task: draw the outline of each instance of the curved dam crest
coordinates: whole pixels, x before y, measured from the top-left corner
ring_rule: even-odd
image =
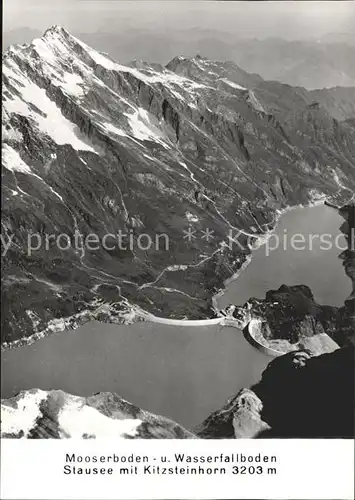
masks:
[[[206,326],[219,325],[223,325],[225,318],[221,317],[206,319],[194,320],[182,319],[178,319],[158,317],[148,313],[143,315],[142,315],[146,320],[155,323],[162,324],[174,326]]]

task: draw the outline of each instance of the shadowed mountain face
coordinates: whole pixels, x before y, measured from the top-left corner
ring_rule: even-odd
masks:
[[[3,55],[3,212],[2,239],[9,244],[3,262],[3,341],[8,342],[57,326],[53,321],[72,316],[77,321],[102,314],[103,302],[116,304],[118,315],[128,312],[136,305],[162,316],[198,318],[212,316],[211,296],[244,261],[249,249],[225,245],[229,231],[243,231],[238,241],[245,246],[248,234],[262,234],[273,224],[275,211],[286,206],[309,202],[322,195],[344,201],[355,188],[355,130],[351,123],[353,113],[352,98],[336,89],[330,94],[319,91],[316,96],[303,89],[264,80],[256,74],[249,74],[235,64],[215,62],[199,57],[173,59],[166,67],[139,62],[125,67],[89,47],[59,27],[53,27],[30,45],[12,47]],[[183,231],[190,227],[199,234],[207,228],[214,232],[213,240],[193,238],[187,243]],[[137,245],[137,238],[144,233],[144,246]],[[119,244],[116,234],[124,233],[123,244]],[[148,249],[144,248],[148,237],[154,242]]]
[[[349,347],[338,349],[329,354],[311,357],[306,353],[289,353],[272,361],[262,375],[261,381],[249,390],[243,390],[228,402],[222,409],[218,410],[205,420],[197,430],[199,436],[205,438],[251,438],[352,438],[354,434],[354,349]]]
[[[272,427],[261,437],[328,438],[350,438],[354,436],[354,349],[350,347],[336,350],[332,353],[308,359],[301,366],[293,361],[296,357],[292,353],[276,359],[264,372],[260,383],[252,388],[263,402],[263,409],[260,416]]]

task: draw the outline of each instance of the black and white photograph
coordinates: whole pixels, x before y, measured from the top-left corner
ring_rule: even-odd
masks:
[[[219,440],[223,454],[223,439],[275,439],[354,440],[355,246],[355,2],[329,1],[241,1],[3,0],[2,111],[2,213],[1,440],[125,439]]]

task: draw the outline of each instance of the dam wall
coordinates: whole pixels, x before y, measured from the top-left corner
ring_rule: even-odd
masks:
[[[251,319],[244,331],[245,338],[251,345],[267,355],[275,357],[284,355],[288,350],[282,351],[277,350],[269,347],[261,343],[256,339],[261,336],[260,329],[261,321],[257,319]]]
[[[214,325],[223,324],[225,319],[224,317],[213,318],[209,319],[191,320],[177,319],[158,317],[148,313],[143,315],[146,320],[151,322],[169,325],[178,326],[210,326]]]

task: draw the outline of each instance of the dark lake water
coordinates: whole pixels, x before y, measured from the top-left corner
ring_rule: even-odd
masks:
[[[124,398],[147,410],[170,417],[188,428],[195,426],[243,387],[248,387],[260,379],[260,374],[271,359],[248,344],[239,330],[220,326],[172,326],[150,323],[142,323],[129,326],[121,326],[91,322],[74,331],[68,331],[54,334],[31,345],[2,353],[2,397],[14,396],[19,390],[37,387],[43,389],[61,389],[70,393],[85,396],[100,391],[116,392]],[[223,307],[231,303],[241,304],[251,296],[263,297],[267,290],[279,287],[283,283],[291,285],[301,283],[309,285],[319,303],[341,305],[350,292],[350,280],[346,277],[339,257],[340,249],[322,250],[315,242],[312,250],[300,251],[278,248],[267,257],[263,247],[253,253],[253,260],[238,279],[230,283],[224,296],[218,302]],[[301,232],[305,234],[328,233],[337,236],[342,220],[335,210],[324,206],[292,210],[282,217],[276,232],[282,236],[286,228],[290,235]]]
[[[21,389],[37,387],[44,389],[59,388],[67,392],[83,396],[100,391],[113,391],[133,403],[147,410],[170,417],[185,426],[191,427],[199,423],[211,412],[219,407],[239,389],[259,380],[261,372],[270,359],[248,344],[238,329],[215,326],[203,327],[180,327],[149,323],[141,323],[129,326],[122,326],[92,322],[76,330],[56,333],[31,345],[2,353],[2,365],[3,397],[15,394]]]

